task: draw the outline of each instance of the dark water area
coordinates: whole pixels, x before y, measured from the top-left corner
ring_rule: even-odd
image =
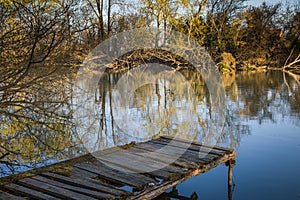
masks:
[[[205,142],[234,148],[237,153],[236,162],[233,172],[234,185],[232,196],[228,198],[227,175],[227,167],[222,165],[206,173],[190,179],[176,187],[178,195],[192,199],[196,196],[201,199],[300,199],[300,88],[295,79],[279,72],[255,73],[239,73],[222,77],[224,85],[225,94],[221,111],[210,103],[214,100],[204,82],[198,74],[193,72],[184,72],[178,76],[170,75],[174,78],[166,78],[172,72],[156,77],[154,84],[150,82],[137,87],[132,86],[133,90],[129,99],[119,97],[122,84],[138,84],[124,79],[124,74],[113,74],[102,76],[96,88],[83,84],[82,89],[91,89],[90,96],[76,96],[76,92],[73,87],[74,80],[66,78],[52,81],[25,89],[21,92],[9,94],[0,93],[0,177],[21,172],[75,157],[86,153],[129,143],[133,141],[141,142],[163,135],[179,135],[187,139],[195,138],[200,142]],[[172,197],[164,194],[158,199],[167,199]]]

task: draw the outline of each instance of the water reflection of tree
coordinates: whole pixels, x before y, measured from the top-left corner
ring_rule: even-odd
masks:
[[[29,166],[34,167],[42,163],[66,159],[79,154],[83,150],[78,144],[75,128],[71,121],[72,110],[69,104],[71,96],[71,85],[67,77],[63,77],[64,81],[57,80],[57,74],[48,79],[18,91],[9,91],[0,94],[0,127],[1,131],[0,146],[1,170],[3,171],[9,168],[13,171],[24,170],[17,167]],[[226,117],[225,124],[222,134],[218,136],[219,142],[228,143],[233,147],[237,147],[243,135],[250,134],[250,129],[247,124],[247,120],[258,120],[261,124],[265,120],[271,120],[277,122],[279,116],[293,116],[300,119],[299,109],[300,94],[299,87],[293,78],[286,77],[285,84],[282,73],[259,73],[255,74],[237,74],[232,81],[226,81]],[[170,117],[176,110],[175,101],[182,102],[188,100],[198,102],[202,107],[202,111],[196,106],[193,111],[199,114],[197,122],[202,129],[199,133],[200,137],[209,137],[204,134],[211,112],[210,95],[200,74],[191,70],[180,71],[192,89],[194,98],[183,91],[185,86],[177,85],[177,94],[172,91],[172,86],[158,79],[156,83],[145,85],[133,93],[140,109],[149,110],[151,102],[156,109],[158,117],[165,116]],[[129,143],[134,140],[139,142],[138,138],[129,137],[115,122],[115,115],[112,101],[116,85],[124,73],[107,73],[101,77],[95,95],[97,119],[99,130],[97,144],[103,148]],[[182,134],[177,130],[170,131],[171,121],[165,120],[164,127],[168,130],[157,134]],[[286,83],[288,84],[290,89],[287,89]],[[294,122],[299,125],[299,120]],[[188,125],[182,124],[183,128]]]
[[[52,162],[69,158],[79,153],[81,149],[77,146],[78,142],[75,136],[70,117],[71,113],[69,105],[69,101],[71,94],[71,90],[70,77],[65,77],[62,72],[29,84],[26,81],[26,87],[19,88],[15,91],[14,88],[10,88],[0,93],[0,176],[7,174],[26,170],[26,169]]]
[[[257,119],[261,122],[265,119],[276,121],[276,116],[279,112],[284,117],[292,115],[299,116],[299,97],[299,87],[296,82],[296,81],[289,77],[287,77],[287,81],[291,87],[290,86],[291,90],[288,89],[283,79],[282,73],[275,73],[271,72],[267,73],[245,74],[237,76],[237,83],[239,87],[239,91],[240,101],[244,102],[245,104],[244,108],[239,113]]]
[[[299,100],[299,88],[291,78],[287,80],[292,89],[292,95],[288,93],[281,73],[260,73],[256,74],[237,74],[236,77],[229,77],[225,78],[226,84],[226,117],[223,132],[218,138],[220,143],[228,143],[233,147],[238,147],[243,135],[249,135],[251,131],[247,123],[248,119],[259,120],[261,124],[266,119],[275,121],[278,113],[288,116],[290,115],[290,110],[286,108],[289,107],[292,111],[292,115],[299,115],[299,107],[297,103]],[[120,129],[114,120],[113,106],[111,101],[115,86],[123,75],[123,73],[113,74],[108,73],[99,81],[99,85],[97,93],[98,108],[99,118],[99,123],[101,127],[99,140],[101,143],[102,148],[106,148],[117,145],[131,142],[133,140],[138,141],[138,139],[130,137]],[[137,89],[134,93],[136,101],[139,103],[138,107],[143,111],[149,111],[151,104],[155,104],[159,116],[163,116],[164,112],[168,112],[169,116],[177,110],[173,105],[175,100],[182,101],[189,98],[187,95],[183,96],[177,95],[171,92],[170,85],[165,85],[163,81],[158,81],[154,84],[149,84]],[[192,88],[196,100],[206,106],[206,113],[210,113],[210,94],[200,74],[191,70],[183,70],[181,72]],[[193,108],[195,112],[199,113],[198,120],[199,126],[205,129],[207,122],[202,118],[205,113]],[[177,131],[168,131],[171,125],[169,120],[165,120],[164,127],[168,130],[163,134],[181,134]],[[199,137],[208,137],[202,132]],[[155,134],[148,136],[151,137],[155,136]]]
[[[97,106],[100,117],[99,121],[100,123],[100,127],[99,136],[104,134],[109,137],[111,136],[113,140],[113,145],[112,140],[108,139],[102,145],[103,148],[122,143],[127,143],[134,139],[127,136],[122,131],[118,126],[114,124],[114,117],[112,101],[112,97],[113,89],[117,84],[118,80],[122,77],[122,74],[107,74],[101,78],[97,93],[96,94],[98,100],[98,104]],[[143,87],[137,89],[134,93],[135,98],[136,102],[135,103],[138,108],[142,112],[147,114],[144,116],[146,121],[153,115],[149,116],[149,112],[153,109],[153,102],[157,108],[159,118],[161,116],[169,116],[173,114],[175,108],[172,107],[172,102],[177,98],[184,98],[181,96],[175,96],[172,90],[170,85],[167,86],[164,80],[156,80],[160,82],[160,83],[144,85]],[[169,130],[170,126],[171,126],[169,121],[166,119],[163,121],[165,122],[163,126]],[[150,135],[147,137],[152,137],[155,135]]]
[[[146,123],[156,123],[163,116],[163,129],[158,133],[154,133],[148,136],[148,138],[159,136],[161,134],[173,135],[180,134],[187,139],[202,138],[216,137],[216,135],[209,135],[209,125],[208,125],[212,112],[210,101],[210,94],[199,72],[191,70],[184,70],[180,72],[184,77],[193,91],[194,100],[186,93],[179,91],[186,89],[186,85],[180,85],[180,82],[177,82],[177,93],[172,92],[172,85],[166,85],[164,80],[156,80],[157,83],[145,85],[137,89],[134,93],[136,105],[141,111],[146,113],[145,119],[156,119],[156,122],[146,120]],[[123,132],[114,121],[114,114],[111,99],[114,92],[114,88],[124,73],[119,73],[117,74],[107,74],[101,77],[96,95],[99,118],[100,129],[99,134],[99,140],[101,148],[106,148],[120,144],[128,143],[133,140],[137,140],[139,139],[130,137]],[[199,125],[197,136],[183,132],[178,129],[172,130],[172,115],[179,110],[174,106],[175,101],[184,102],[188,99],[194,102],[193,112],[197,113],[197,124]],[[219,134],[216,139],[221,142],[230,141],[233,147],[238,144],[242,135],[249,134],[250,131],[248,126],[242,124],[236,113],[229,108],[226,110],[227,118],[226,116],[225,127],[221,136]],[[155,109],[158,116],[154,117],[149,115],[149,110]],[[183,123],[180,127],[183,129],[189,125]],[[194,119],[184,119],[188,121]]]
[[[225,128],[224,139],[229,137],[231,141],[235,141],[230,145],[233,146],[238,145],[241,139],[241,136],[245,134],[250,134],[250,130],[247,124],[247,120],[256,120],[260,123],[263,123],[266,119],[276,123],[283,119],[287,118],[290,120],[289,116],[293,116],[297,119],[300,117],[299,96],[299,86],[295,80],[291,77],[286,77],[286,83],[285,83],[283,74],[280,72],[271,72],[265,73],[261,73],[240,73],[236,74],[235,78],[236,79],[229,84],[230,77],[225,77],[227,98],[227,104],[228,108],[227,111]],[[299,120],[298,120],[294,120],[295,125],[299,125]],[[286,84],[288,84],[290,89],[289,90]]]

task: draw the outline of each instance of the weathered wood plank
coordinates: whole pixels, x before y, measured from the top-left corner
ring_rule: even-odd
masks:
[[[96,161],[98,162],[94,162],[93,165],[102,170],[105,169],[105,172],[108,173],[113,173],[113,175],[121,175],[125,177],[129,178],[137,182],[141,182],[141,184],[146,185],[147,185],[150,183],[156,183],[157,181],[156,179],[150,176],[147,176],[143,174],[138,173],[135,171],[127,169],[125,171],[123,167],[119,167],[111,163],[105,162],[103,162],[99,160]]]
[[[83,199],[90,200],[96,199],[82,194],[65,189],[48,184],[47,183],[38,181],[31,178],[26,178],[18,181],[18,183],[24,186],[29,187],[40,192],[42,192],[59,198],[68,199],[79,200]]]
[[[170,143],[159,140],[148,141],[149,144],[154,144],[160,146],[162,147],[160,148],[166,148],[166,150],[170,149],[172,151],[177,151],[182,153],[187,154],[193,155],[199,158],[209,159],[213,159],[218,157],[218,155],[210,154],[210,151],[207,149],[200,149],[200,151],[195,151],[191,149],[189,149],[190,145],[181,143],[181,146],[179,143],[177,146],[172,143],[177,143],[175,142]]]
[[[191,162],[193,162],[199,164],[205,164],[210,162],[214,159],[218,157],[219,156],[211,156],[207,154],[204,154],[200,152],[189,151],[185,151],[182,149],[175,147],[169,146],[165,148],[163,147],[167,146],[159,143],[149,142],[146,144],[149,144],[154,147],[167,154],[176,155],[181,158],[183,158]]]
[[[148,172],[145,173],[152,175],[150,176],[152,176],[163,179],[164,181],[169,180],[174,180],[176,179],[184,176],[185,171],[180,172],[182,173],[178,173],[166,172],[167,171],[163,168],[161,169]]]
[[[10,191],[10,192],[18,194],[23,195],[32,199],[37,199],[42,200],[46,199],[53,200],[58,200],[58,198],[45,194],[41,192],[37,191],[36,190],[25,187],[22,186],[17,184],[11,183],[12,184],[5,185],[4,188],[6,190]]]
[[[153,179],[147,179],[149,178],[142,175],[126,173],[122,171],[117,172],[116,170],[109,170],[104,167],[100,166],[82,163],[79,164],[75,165],[75,167],[91,172],[96,173],[99,177],[111,182],[114,182],[123,185],[127,185],[133,187],[137,189],[141,189],[142,188],[150,183],[157,182]]]
[[[97,174],[87,171],[86,170],[75,167],[74,167],[71,172],[70,174],[70,178],[74,178],[76,179],[83,180],[87,181],[91,183],[98,184],[111,188],[118,189],[118,186],[114,187],[113,185],[109,184],[108,185],[108,181],[100,178],[99,177]],[[88,175],[85,176],[85,174],[93,174],[92,176]]]
[[[180,173],[181,175],[182,171],[181,168],[174,166],[168,164],[170,163],[167,163],[157,160],[149,158],[146,157],[141,154],[137,155],[132,152],[135,150],[129,151],[127,150],[120,153],[116,153],[109,155],[102,156],[98,159],[104,159],[110,162],[112,160],[119,160],[120,163],[125,164],[121,161],[128,162],[132,165],[141,166],[140,170],[143,170],[140,172],[143,172],[149,169],[162,169],[165,171],[175,173]]]
[[[133,154],[146,157],[150,159],[156,160],[167,164],[178,166],[178,167],[192,169],[197,167],[197,164],[189,162],[186,160],[181,159],[174,156],[174,157],[167,155],[155,152],[156,151],[151,151],[150,149],[139,147],[139,145],[135,147],[133,147],[127,150],[128,151]]]
[[[155,153],[159,153],[162,157],[166,157],[172,160],[176,160],[175,164],[176,163],[179,162],[178,165],[181,166],[186,166],[188,168],[197,168],[199,165],[200,164],[195,162],[179,157],[178,159],[178,154],[175,153],[177,152],[171,152],[163,150],[160,151]],[[144,143],[144,144],[139,145],[135,147],[133,148],[135,148],[148,151],[150,152],[154,152],[160,149],[159,147]]]
[[[135,151],[133,149],[133,151],[129,153],[128,152],[128,156],[135,160],[136,160],[149,166],[152,162],[152,167],[158,170],[156,170],[145,172],[146,174],[153,175],[157,177],[160,177],[161,175],[161,178],[168,179],[183,176],[185,175],[186,169],[173,165],[171,165],[171,163],[161,161],[158,159],[149,158],[144,154],[141,154],[137,155],[133,153],[131,153]],[[156,157],[158,158],[161,156],[159,154],[155,154]],[[138,150],[140,149],[136,149],[136,153],[140,152]],[[165,177],[166,174],[169,177]]]
[[[118,168],[117,167],[125,169],[130,170],[137,174],[142,173],[146,173],[148,174],[159,178],[168,179],[175,173],[173,172],[169,172],[168,170],[164,170],[163,166],[162,165],[158,165],[152,164],[148,162],[146,163],[140,160],[137,160],[131,159],[127,157],[123,157],[120,155],[112,155],[108,157],[102,157],[98,158],[98,159],[111,164],[112,165],[114,165],[114,168]],[[177,171],[180,176],[183,172]],[[162,169],[160,170],[155,170],[157,169]],[[136,181],[138,180],[133,180]]]
[[[220,156],[224,155],[226,152],[227,151],[223,151],[215,150],[214,149],[203,146],[197,145],[191,143],[191,144],[180,142],[176,140],[172,140],[172,142],[169,140],[162,138],[160,138],[154,141],[156,141],[163,142],[161,143],[166,144],[180,148],[188,148],[188,150],[199,152],[207,153],[215,155]]]
[[[3,200],[24,200],[24,198],[10,194],[2,191],[0,191],[0,199]]]
[[[72,178],[56,174],[52,173],[43,173],[39,175],[52,179],[65,183],[75,186],[93,190],[101,191],[118,196],[121,196],[128,195],[130,194],[126,191],[119,189],[116,188],[112,186],[109,187],[99,183],[97,184],[89,182],[85,180],[74,178]]]
[[[207,160],[199,159],[193,155],[185,154],[187,153],[182,154],[182,151],[177,151],[173,149],[171,152],[169,148],[167,149],[162,149],[162,147],[158,145],[152,144],[143,144],[137,148],[145,148],[149,150],[150,149],[152,149],[152,151],[157,151],[162,154],[172,157],[172,159],[175,159],[179,157],[180,160],[183,160],[188,163],[191,163],[197,166],[196,168],[197,168],[201,167],[199,166],[208,162]]]
[[[119,162],[115,161],[108,164],[114,167],[113,168],[121,170],[131,171],[134,174],[144,174],[153,178],[155,180],[154,184],[155,183],[157,178],[165,180],[169,180],[172,176],[173,178],[176,176],[182,176],[182,173],[178,173],[178,174],[170,172],[167,171],[163,169],[157,170],[151,168],[150,170],[148,169],[147,171],[143,171],[141,165],[137,165],[137,167],[135,164],[131,165],[130,163],[126,162],[127,163],[123,162],[121,165]],[[146,185],[150,185],[154,183],[153,182],[150,182]],[[105,161],[108,162],[110,161]]]
[[[83,194],[89,196],[99,199],[115,199],[115,196],[114,196],[110,194],[93,190],[80,187],[78,187],[70,185],[64,183],[40,176],[35,176],[31,178],[45,183],[50,184],[54,186],[66,189]]]
[[[78,168],[73,168],[70,172],[70,176],[71,178],[86,179],[90,180],[91,179],[95,179],[97,176],[97,174],[93,173],[83,170],[82,170]]]
[[[200,146],[202,146],[210,148],[217,150],[226,151],[224,152],[232,153],[233,151],[233,149],[224,147],[216,146],[209,145],[200,143],[195,141],[193,141],[192,144]],[[164,135],[159,137],[162,138],[170,140],[174,140],[184,143],[192,143],[189,141],[184,139],[176,138],[170,136],[166,136]]]

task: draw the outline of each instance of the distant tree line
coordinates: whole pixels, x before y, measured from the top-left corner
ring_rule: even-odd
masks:
[[[1,68],[0,77],[0,91],[10,87],[22,87],[17,83],[24,81],[30,69],[41,65],[46,68],[46,73],[51,73],[51,69],[58,64],[76,64],[83,60],[87,53],[102,41],[114,34],[135,28],[152,26],[167,30],[175,30],[183,33],[195,39],[208,50],[217,63],[221,62],[222,67],[236,67],[250,65],[280,67],[286,64],[285,62],[289,57],[289,62],[295,61],[299,55],[300,45],[300,4],[299,0],[292,3],[276,4],[275,5],[264,3],[258,6],[250,6],[246,4],[247,0],[196,0],[192,1],[184,0],[134,0],[130,1],[122,0],[0,0],[0,64]],[[234,62],[223,62],[225,52],[233,58]],[[234,66],[225,66],[229,64]]]

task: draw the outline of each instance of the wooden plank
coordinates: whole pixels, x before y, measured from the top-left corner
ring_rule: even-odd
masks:
[[[0,191],[0,199],[3,200],[24,200],[24,198],[17,196],[15,196],[11,194],[4,192]]]
[[[73,178],[87,181],[91,183],[98,184],[108,187],[118,189],[118,186],[114,187],[113,185],[109,184],[108,185],[108,181],[103,179],[100,179],[98,175],[94,173],[92,173],[88,171],[75,167],[71,170],[70,178]],[[93,174],[91,178],[90,175],[85,176],[86,172],[88,174]],[[118,184],[113,184],[116,185]]]
[[[189,144],[185,144],[180,142],[176,144],[176,140],[175,142],[173,141],[172,143],[159,140],[154,140],[147,143],[152,144],[160,145],[162,149],[164,147],[168,148],[171,147],[173,148],[169,148],[173,150],[173,149],[177,148],[178,150],[178,151],[190,154],[197,155],[197,157],[202,158],[207,158],[211,159],[216,158],[223,155],[223,154],[218,155],[212,154],[210,154],[210,150],[205,147],[202,147],[206,149],[199,149],[202,151],[195,151],[192,149],[190,149],[190,145]]]
[[[155,176],[155,177],[163,179],[164,181],[169,180],[174,180],[184,176],[184,173],[175,173],[169,172],[169,173],[167,172],[166,174],[166,170],[163,168],[158,170],[147,172],[145,173],[152,175],[150,176]]]
[[[192,144],[183,143],[185,142],[180,142],[176,140],[172,140],[172,142],[169,140],[162,138],[160,138],[154,141],[156,141],[162,142],[162,143],[166,144],[180,148],[184,148],[184,149],[188,148],[188,150],[199,152],[207,153],[219,156],[225,155],[224,154],[227,152],[223,151],[215,150],[211,148],[206,147],[197,145],[190,143]]]
[[[153,179],[157,178],[165,180],[169,180],[170,178],[170,177],[174,176],[174,173],[168,171],[163,169],[157,170],[156,170],[152,168],[148,168],[145,165],[141,166],[143,164],[139,163],[133,163],[135,162],[129,163],[128,161],[124,162],[125,161],[121,162],[117,159],[112,159],[104,161],[107,162],[111,165],[116,169],[123,170],[128,170],[135,174],[144,174],[148,176],[153,177]],[[183,173],[178,173],[178,176],[181,176],[182,174]],[[145,171],[141,170],[143,169],[144,166]],[[152,183],[148,183],[148,184],[152,184],[153,182]]]
[[[139,181],[143,182],[141,183],[147,185],[150,183],[156,183],[157,181],[155,178],[143,175],[144,174],[136,173],[135,171],[126,169],[125,172],[123,167],[116,167],[116,165],[112,165],[111,163],[103,162],[102,162],[99,160],[96,161],[98,162],[94,162],[93,165],[99,169],[104,170],[105,170],[106,173],[109,172],[113,173],[115,176],[115,174],[127,177],[128,175],[129,177],[127,178],[132,178],[132,180]],[[109,165],[109,166],[107,165],[108,163]]]
[[[130,158],[123,156],[125,157],[114,155],[112,155],[108,157],[102,157],[98,158],[98,159],[111,164],[114,165],[115,169],[118,165],[121,168],[130,170],[136,173],[137,174],[142,173],[146,173],[150,175],[154,175],[156,177],[160,178],[167,179],[174,174],[174,173],[167,171],[163,169],[155,171],[155,174],[154,171],[156,169],[163,168],[163,166],[159,166],[149,163],[145,163],[140,160],[128,159]],[[138,180],[133,180],[136,181]]]
[[[201,165],[206,163],[208,161],[200,160],[194,156],[189,155],[185,154],[181,155],[182,153],[182,151],[177,152],[177,151],[174,150],[172,151],[164,149],[161,149],[161,146],[154,145],[148,144],[143,144],[137,147],[140,148],[144,148],[149,150],[152,149],[152,151],[159,151],[159,153],[169,156],[170,156],[174,159],[177,158],[181,160],[183,160],[188,163],[192,163],[198,166],[195,168],[199,168],[200,166]]]
[[[133,153],[135,151],[133,150],[129,151],[127,150],[121,153],[115,153],[110,155],[106,155],[99,158],[100,159],[108,158],[108,161],[115,159],[119,160],[120,162],[124,161],[125,162],[129,161],[128,162],[133,165],[140,166],[142,171],[140,172],[149,171],[153,171],[150,169],[162,169],[165,171],[173,173],[177,173],[182,174],[182,169],[178,167],[170,165],[169,164],[171,163],[168,163],[146,157],[141,154],[137,155]],[[139,152],[136,148],[136,153],[138,153]],[[158,156],[160,155],[155,154]]]
[[[230,148],[222,147],[218,146],[214,146],[200,143],[195,141],[193,141],[192,144],[200,146],[202,146],[210,148],[217,150],[226,151],[224,152],[232,153],[234,150]],[[191,143],[190,141],[184,139],[176,138],[170,136],[166,136],[164,135],[159,137],[162,138],[170,140],[175,140],[180,142]]]
[[[81,164],[76,164],[75,167],[77,167],[93,173],[95,173],[100,177],[105,179],[109,181],[115,182],[119,184],[126,185],[133,187],[137,189],[140,189],[147,185],[151,183],[155,183],[158,182],[154,179],[145,176],[141,174],[131,173],[127,173],[123,171],[119,171],[115,170],[118,168],[112,169],[110,169],[102,165],[104,165],[105,164],[100,165],[100,163],[96,165],[87,164],[83,163],[79,163]]]
[[[176,160],[176,162],[175,163],[180,166],[186,166],[188,168],[195,168],[199,167],[199,163],[193,162],[183,158],[178,157],[178,155],[176,155],[176,152],[168,152],[161,150],[163,151],[159,151],[159,153],[162,157],[166,157],[172,160]],[[159,149],[161,148],[159,148],[149,144],[142,144],[137,146],[133,148],[135,148],[151,152],[153,152]],[[180,162],[179,163],[179,164],[176,163]]]
[[[31,178],[45,183],[50,184],[54,186],[66,189],[83,194],[89,196],[99,199],[115,199],[115,197],[113,195],[106,193],[79,187],[74,186],[59,182],[60,181],[51,180],[51,179],[40,176],[35,176]]]
[[[128,156],[135,160],[145,164],[149,166],[152,165],[153,168],[158,170],[156,170],[147,172],[145,172],[151,175],[154,175],[158,177],[161,175],[165,176],[164,175],[166,174],[169,177],[162,177],[169,180],[171,178],[183,176],[185,175],[186,170],[183,168],[175,166],[170,163],[163,162],[156,159],[149,158],[143,154],[137,155],[132,153],[128,153]],[[159,157],[161,155],[155,154],[157,155],[154,155]],[[138,153],[139,152],[137,148],[136,153]]]
[[[169,143],[157,140],[153,141],[149,141],[149,144],[153,144],[162,146],[159,148],[166,147],[166,149],[176,149],[182,152],[190,154],[197,155],[197,157],[204,158],[213,158],[218,157],[223,155],[224,154],[217,155],[213,154],[209,154],[209,150],[207,148],[205,149],[201,149],[201,151],[196,151],[192,149],[188,148],[191,146],[187,146],[182,143],[178,143],[178,144],[177,146],[172,144],[175,142]],[[183,144],[181,145],[179,145],[179,144]]]
[[[78,168],[73,168],[70,172],[70,177],[83,179],[95,179],[97,176],[97,174],[93,173],[83,170],[82,170]]]
[[[126,154],[126,151],[119,153],[115,153],[107,155],[100,155],[100,157],[98,157],[98,159],[106,161],[113,163],[120,164],[122,167],[123,163],[125,166],[131,165],[135,165],[136,173],[137,172],[151,171],[154,168],[158,169],[165,165],[165,163],[150,161],[146,159],[133,154],[127,153]],[[138,170],[136,167],[140,167]]]
[[[133,147],[127,150],[128,151],[133,154],[142,156],[155,160],[162,162],[167,163],[184,168],[193,169],[197,167],[197,164],[189,162],[186,160],[181,159],[174,156],[167,155],[155,152],[145,148],[139,148],[138,146],[134,147]]]
[[[82,194],[65,189],[58,187],[42,182],[35,180],[31,178],[26,178],[18,181],[18,183],[24,186],[29,187],[35,190],[60,198],[67,199],[79,200],[83,199],[90,200],[96,199]]]
[[[32,189],[25,187],[22,186],[17,184],[12,183],[7,185],[6,186],[5,184],[4,189],[17,194],[23,195],[30,198],[31,199],[37,199],[42,200],[46,199],[53,200],[58,200],[57,198]]]
[[[174,155],[174,154],[181,158],[183,158],[191,162],[193,162],[199,164],[205,164],[212,161],[214,159],[218,157],[214,157],[216,156],[209,158],[205,157],[201,157],[200,158],[199,153],[190,151],[183,151],[183,150],[176,147],[169,146],[166,148],[162,148],[166,146],[158,143],[147,142],[147,144],[151,145],[151,146],[155,147],[161,151],[168,154]],[[200,153],[200,155],[204,156],[204,155]]]
[[[113,186],[106,186],[102,184],[98,183],[99,184],[92,183],[88,181],[76,178],[72,178],[64,176],[58,174],[50,173],[43,173],[39,175],[55,180],[65,183],[75,186],[84,188],[94,190],[100,191],[118,196],[125,196],[130,194],[126,191],[119,189],[118,189]]]

